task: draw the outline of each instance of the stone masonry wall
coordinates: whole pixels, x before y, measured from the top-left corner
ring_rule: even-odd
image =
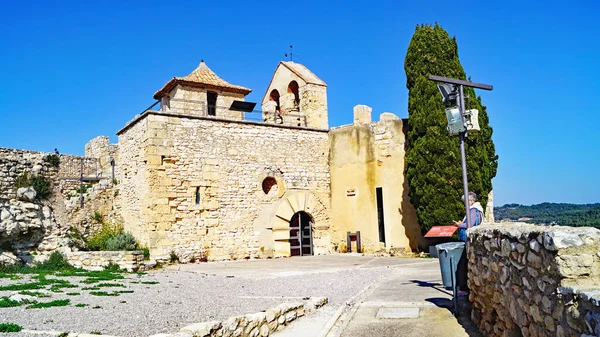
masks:
[[[521,223],[480,225],[468,231],[468,261],[470,300],[473,304],[472,319],[487,336],[600,336],[600,230],[592,228],[578,228],[555,226],[539,226]]]
[[[172,249],[183,261],[207,257],[211,260],[254,258],[261,256],[260,232],[254,221],[264,209],[272,206],[285,192],[297,190],[308,191],[318,199],[325,209],[329,209],[328,132],[304,129],[176,115],[147,114],[128,128],[119,132],[119,140],[123,174],[121,178],[125,227],[136,235],[143,243],[148,245],[154,258],[167,258]],[[264,177],[274,173],[281,177],[282,183],[277,197],[264,193],[262,185]],[[315,215],[315,227],[324,232],[329,228],[328,212],[320,212],[323,216]],[[314,240],[321,245],[319,249],[328,251],[327,242]],[[315,238],[324,234],[318,231],[314,231]]]
[[[234,316],[222,321],[214,321],[198,323],[187,326],[180,329],[180,333],[172,334],[161,334],[153,335],[150,337],[174,337],[184,335],[203,337],[230,337],[234,336],[243,337],[253,337],[258,336],[265,337],[273,335],[275,332],[283,330],[286,326],[296,319],[313,312],[327,303],[328,299],[323,297],[312,297],[303,302],[293,303],[283,303],[274,308],[270,308],[261,312],[239,316]]]
[[[111,263],[116,264],[122,269],[132,272],[138,271],[143,266],[143,251],[79,251],[77,252],[71,252],[67,253],[67,259],[72,266],[88,270],[102,270]]]

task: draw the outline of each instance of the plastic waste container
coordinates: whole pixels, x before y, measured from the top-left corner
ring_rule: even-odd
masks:
[[[465,242],[451,242],[436,245],[442,278],[443,285],[448,288],[452,287],[452,273],[454,273],[456,278],[456,273],[459,261],[462,255],[465,248]]]

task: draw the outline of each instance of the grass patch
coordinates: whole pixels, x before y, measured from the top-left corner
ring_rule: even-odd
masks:
[[[142,281],[141,284],[145,284],[150,285],[159,284],[159,282],[157,281]]]
[[[98,287],[85,287],[81,288],[81,290],[100,290],[100,288]]]
[[[96,296],[118,296],[121,295],[117,292],[113,292],[109,293],[104,291],[93,291],[89,294]]]
[[[85,307],[89,306],[88,304],[80,303],[79,303],[74,306],[76,307]]]
[[[21,279],[21,277],[12,273],[0,272],[0,279],[3,278],[9,279],[12,280],[16,280]]]
[[[24,291],[20,291],[19,294],[24,295],[38,297],[40,298],[51,297],[51,295],[45,293],[39,292],[30,291],[26,290],[22,290]]]
[[[81,293],[75,292],[68,292],[70,293],[66,293],[66,295],[71,296],[76,296],[81,295]]]
[[[12,307],[16,307],[21,305],[21,302],[13,300],[12,300],[8,297],[5,296],[0,298],[0,308]]]
[[[116,283],[100,283],[95,286],[99,287],[126,287],[125,285]]]
[[[17,284],[13,284],[4,286],[0,286],[0,291],[12,291],[31,290],[36,290],[45,288],[45,285],[40,283],[41,282],[31,282],[33,283]]]
[[[21,331],[23,328],[20,326],[16,324],[10,323],[0,323],[0,333],[4,333],[17,332]]]
[[[54,287],[52,287],[49,289],[51,292],[58,293],[63,293],[64,291],[62,289]]]
[[[56,300],[49,302],[40,302],[27,306],[26,309],[30,309],[45,308],[63,306],[67,306],[71,303],[69,299],[64,299],[66,300]]]

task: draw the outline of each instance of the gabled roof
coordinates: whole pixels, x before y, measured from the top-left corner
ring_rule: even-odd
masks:
[[[217,76],[202,60],[196,69],[186,76],[182,77],[174,77],[170,80],[159,90],[154,94],[154,98],[158,99],[170,93],[175,86],[179,84],[186,86],[200,88],[219,90],[221,91],[228,92],[240,93],[245,95],[249,94],[252,90],[244,87],[231,84]]]
[[[327,84],[319,78],[307,68],[304,65],[290,61],[281,61],[280,63],[287,67],[290,70],[305,81],[306,83],[324,86],[327,86]]]

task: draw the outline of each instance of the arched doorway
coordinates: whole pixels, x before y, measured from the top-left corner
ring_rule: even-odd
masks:
[[[299,211],[292,216],[290,220],[290,240],[289,238],[291,252],[291,256],[300,256],[313,255],[312,230],[313,219],[309,214],[303,211]]]

